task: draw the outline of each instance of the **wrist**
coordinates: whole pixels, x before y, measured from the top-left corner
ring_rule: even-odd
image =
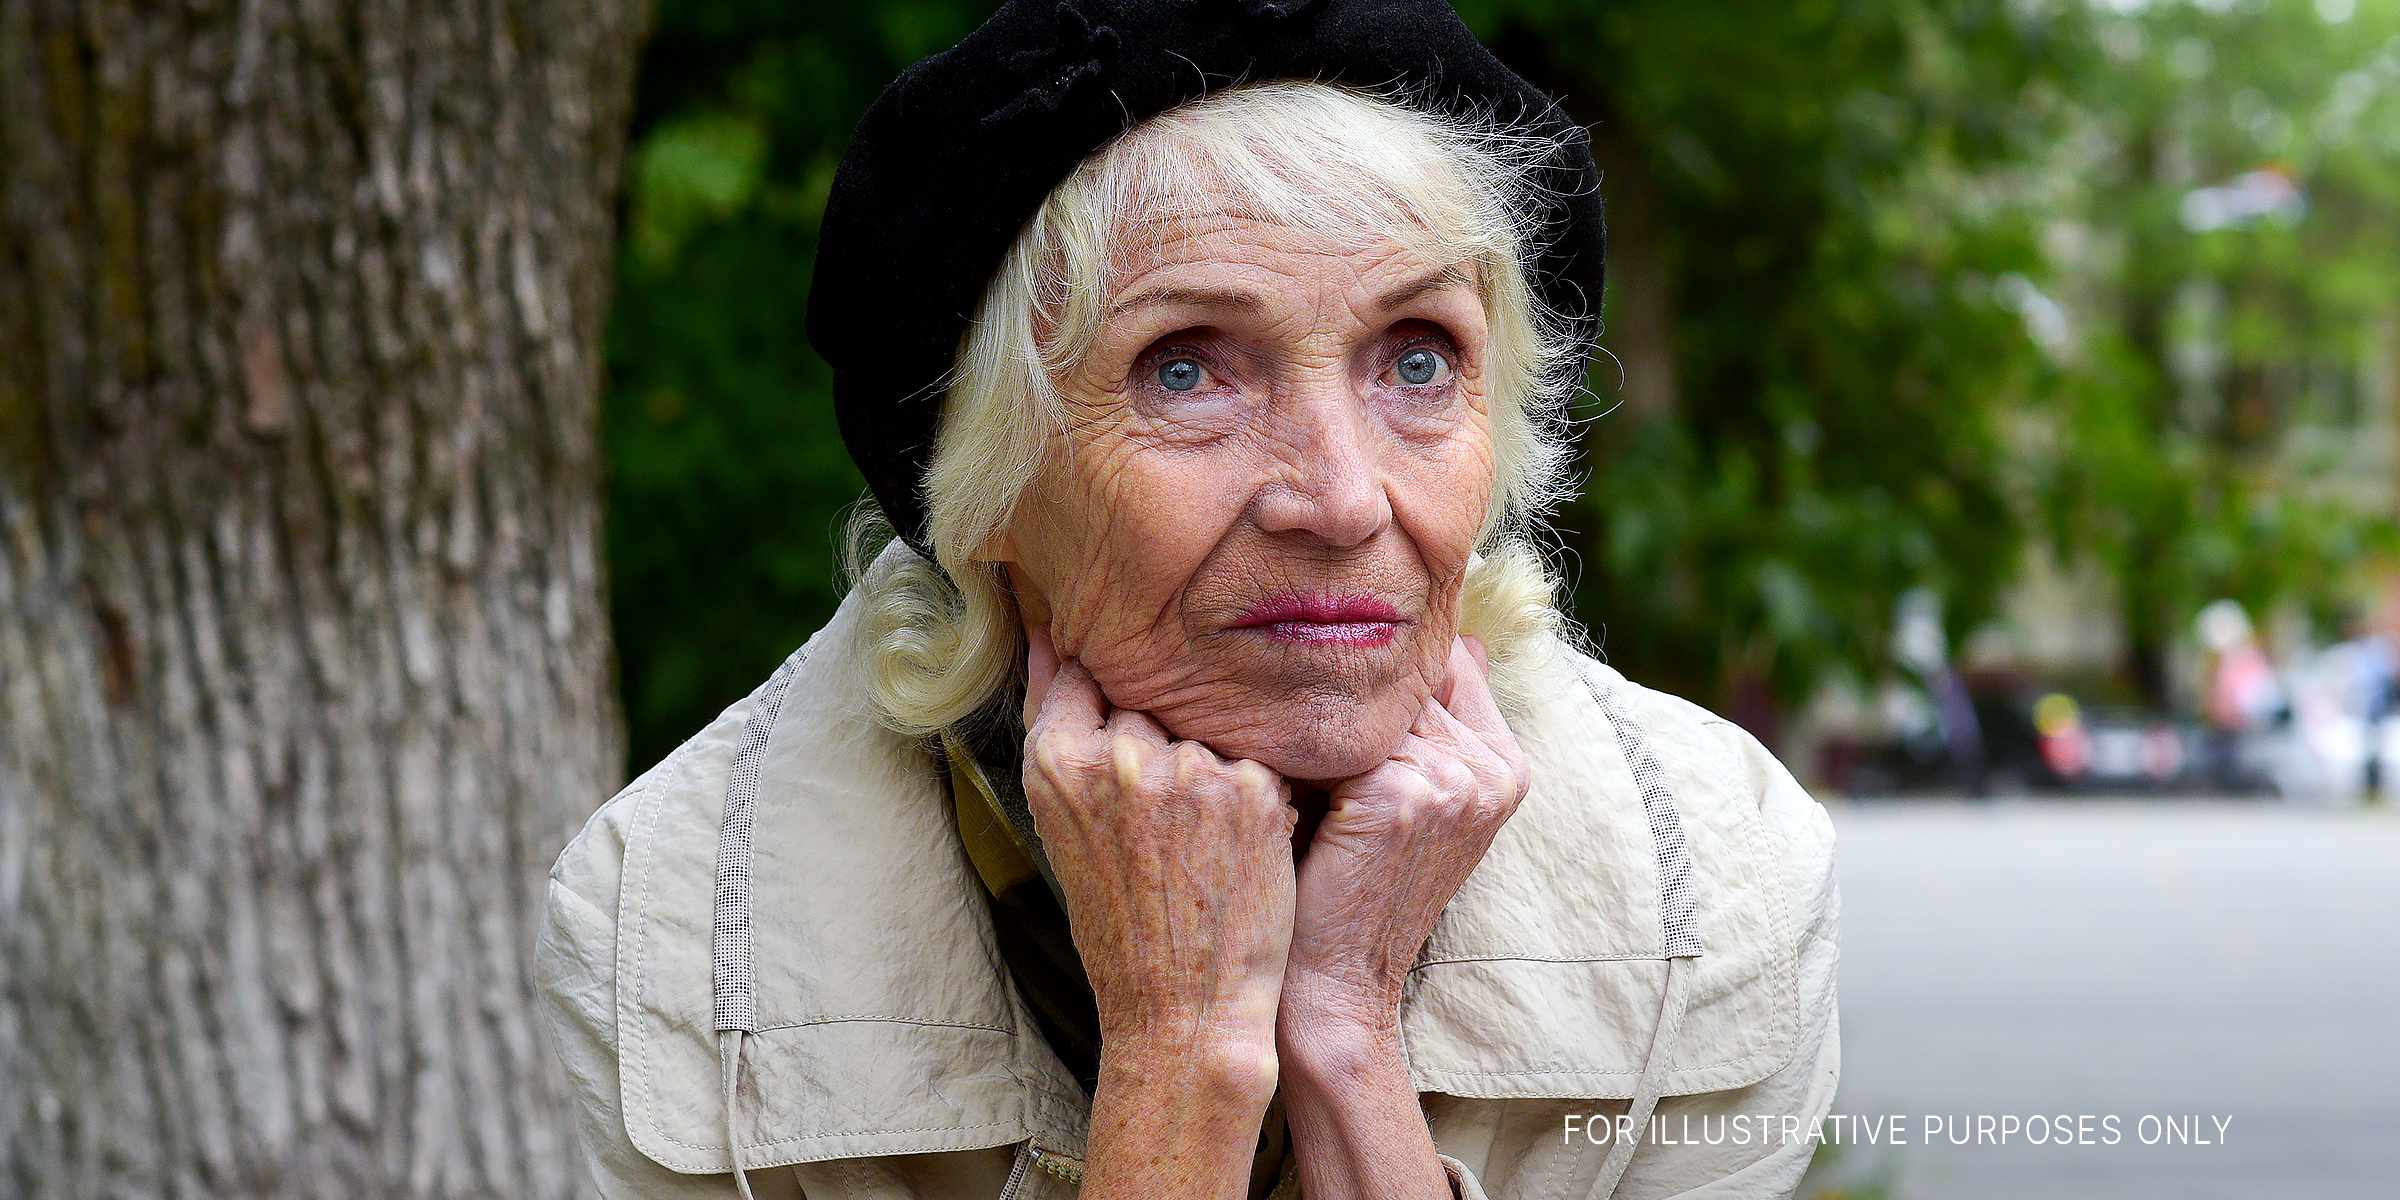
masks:
[[[1379,1080],[1407,1077],[1397,1020],[1375,1020],[1344,1016],[1295,1014],[1279,1027],[1278,1046],[1284,1088],[1287,1094],[1299,1092],[1344,1093]]]
[[[1396,1038],[1399,1025],[1399,1004],[1402,990],[1397,981],[1382,981],[1361,973],[1316,971],[1296,966],[1287,972],[1277,1012],[1277,1034],[1279,1043],[1298,1033],[1317,1039],[1346,1042],[1362,1038]]]
[[[1271,1040],[1166,1036],[1149,1031],[1104,1035],[1097,1084],[1092,1099],[1089,1148],[1080,1194],[1089,1197],[1191,1196],[1232,1198],[1242,1194],[1236,1181],[1246,1181],[1263,1119],[1277,1083],[1277,1063]]]
[[[1275,1035],[1269,1030],[1214,1033],[1142,1029],[1104,1033],[1098,1077],[1098,1089],[1123,1094],[1153,1092],[1236,1107],[1254,1106],[1263,1112],[1278,1086],[1281,1068]]]

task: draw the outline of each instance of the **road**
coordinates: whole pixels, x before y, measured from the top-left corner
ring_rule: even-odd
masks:
[[[1836,1164],[1836,1178],[1877,1166],[1898,1173],[1894,1197],[1909,1200],[2242,1200],[2400,1197],[2400,815],[2387,808],[2333,811],[2262,802],[2083,801],[1883,802],[1836,805],[1842,912],[1844,1072],[1837,1112],[1905,1115],[1909,1146],[1855,1150]],[[2028,1144],[2025,1116],[2117,1117],[2118,1144]],[[1926,1114],[1957,1118],[2019,1118],[2010,1144],[1923,1144]],[[2141,1117],[2180,1118],[2188,1142]]]

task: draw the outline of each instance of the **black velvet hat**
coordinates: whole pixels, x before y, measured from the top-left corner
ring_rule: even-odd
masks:
[[[971,315],[1013,241],[1050,191],[1093,151],[1149,116],[1233,83],[1295,78],[1391,89],[1424,108],[1485,114],[1502,124],[1558,138],[1563,146],[1540,181],[1551,200],[1532,281],[1587,349],[1598,328],[1605,243],[1597,172],[1583,135],[1541,91],[1506,68],[1474,38],[1445,0],[1012,0],[956,46],[912,65],[886,90],[861,121],[838,168],[823,218],[807,322],[810,339],[835,370],[836,407],[845,444],[897,533],[929,558],[922,478],[930,457],[947,375]]]

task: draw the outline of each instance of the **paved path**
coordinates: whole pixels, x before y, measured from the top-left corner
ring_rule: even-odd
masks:
[[[2266,1200],[2400,1197],[2400,816],[2387,809],[2332,811],[2259,803],[2042,801],[1983,804],[1896,801],[1835,807],[1842,891],[1844,1075],[1837,1112],[1907,1114],[1909,1148],[1849,1155],[1849,1171],[1891,1152],[1905,1200]],[[1924,1116],[2117,1115],[2118,1145],[1981,1145],[1921,1144]],[[2143,1115],[2198,1117],[2211,1144],[2139,1143]],[[2221,1139],[2212,1118],[2231,1119]]]

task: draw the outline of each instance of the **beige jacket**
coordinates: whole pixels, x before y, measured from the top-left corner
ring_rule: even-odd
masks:
[[[737,704],[600,809],[556,862],[536,961],[550,1029],[575,1093],[589,1166],[605,1197],[733,1197],[728,1126],[757,1195],[815,1200],[1068,1196],[1079,1173],[1089,1102],[1039,1034],[998,953],[982,893],[959,841],[943,772],[922,746],[878,726],[857,672],[855,601],[794,656],[774,720],[752,720],[768,688]],[[1467,1200],[1604,1196],[1613,1118],[1629,1111],[1646,1081],[1657,1108],[1614,1196],[1779,1197],[1793,1193],[1815,1147],[1807,1133],[1831,1107],[1838,1067],[1833,836],[1826,814],[1755,741],[1735,726],[1564,649],[1537,672],[1534,710],[1512,723],[1533,769],[1532,791],[1442,917],[1411,977],[1402,1015],[1404,1046],[1437,1144]],[[720,825],[746,725],[757,782],[749,891],[756,998],[747,1033],[720,1037],[711,976]],[[739,1063],[729,1120],[724,1063]]]

